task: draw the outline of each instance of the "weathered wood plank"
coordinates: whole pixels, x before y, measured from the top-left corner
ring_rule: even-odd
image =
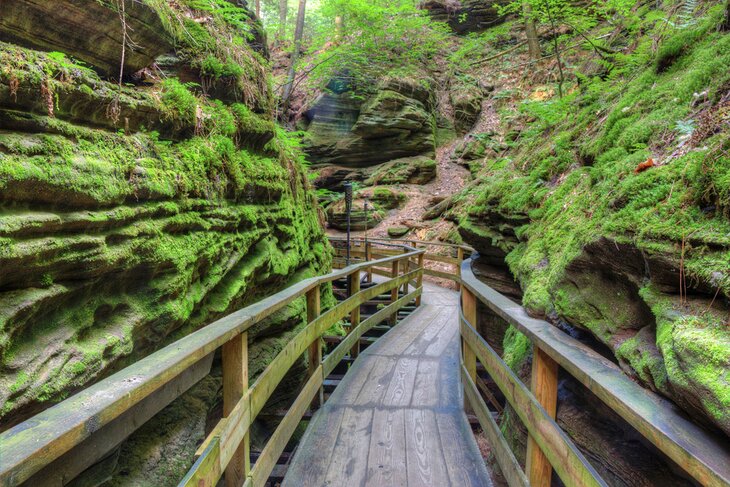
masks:
[[[396,279],[399,273],[400,263],[399,259],[392,262],[391,279]],[[392,289],[391,294],[391,303],[397,302],[399,289],[397,287]],[[391,315],[391,325],[395,325],[397,322],[397,314]]]
[[[465,350],[470,349],[478,358],[512,406],[540,448],[546,455],[555,470],[566,485],[577,486],[603,486],[607,485],[570,439],[557,425],[532,395],[527,388],[478,333],[463,319],[461,325],[461,334],[465,344]],[[473,377],[465,362],[464,367],[469,375]]]
[[[479,452],[461,448],[453,448],[461,442],[464,437],[472,434],[471,428],[462,413],[451,412],[447,413],[440,412],[435,415],[441,441],[439,448],[443,453],[448,474],[451,484],[456,487],[478,487],[482,485],[481,479],[487,475],[485,464]]]
[[[407,463],[407,474],[410,485],[447,486],[451,485],[442,452],[440,438],[433,411],[426,409],[406,409],[405,414],[406,423]]]
[[[408,317],[415,319],[415,324],[400,329],[396,328],[387,341],[382,341],[369,349],[370,353],[376,353],[384,355],[400,355],[404,353],[420,335],[425,330],[433,324],[444,311],[439,307],[427,305],[418,309]]]
[[[461,372],[466,397],[477,417],[484,433],[486,434],[496,459],[507,482],[510,487],[529,487],[530,484],[519,463],[515,457],[501,431],[484,402],[479,395],[478,391],[467,370],[462,365]]]
[[[524,309],[477,279],[472,272],[470,261],[465,261],[462,267],[462,277],[465,285],[489,308],[528,337],[535,344],[630,424],[661,451],[678,464],[702,485],[719,487],[730,485],[730,447],[725,439],[711,433],[693,423],[671,403],[633,382],[613,363],[545,321],[529,317]]]
[[[366,477],[368,452],[369,448],[373,413],[372,409],[356,409],[347,407],[341,424],[339,437],[338,437],[323,485],[352,486],[361,485]],[[350,461],[354,458],[366,461]]]
[[[311,323],[320,316],[321,300],[321,287],[317,286],[307,292],[306,297],[307,323]],[[310,377],[314,374],[322,362],[322,346],[320,338],[316,338],[309,347],[307,359],[308,363],[308,371]],[[323,402],[323,389],[320,388],[320,392],[313,402],[313,408],[321,406]]]
[[[423,284],[423,276],[424,258],[424,254],[419,254],[417,258],[417,267],[420,271],[416,279],[415,288],[421,288]],[[422,301],[422,297],[420,295],[416,300],[415,304],[418,308],[420,306]]]
[[[310,323],[289,342],[259,376],[251,389],[251,414],[254,419],[293,364],[309,346],[314,340],[318,338],[335,323],[345,317],[357,306],[390,289],[396,289],[411,276],[407,274],[392,280],[381,283],[361,291],[342,302],[336,307],[329,310]]]
[[[325,358],[323,363],[325,376],[329,375],[344,357],[351,348],[353,343],[359,340],[362,335],[373,327],[377,325],[394,313],[395,313],[403,306],[415,298],[421,295],[423,289],[419,288],[412,292],[408,295],[401,298],[397,301],[380,310],[365,320],[353,331]]]
[[[248,346],[247,333],[243,333],[222,346],[223,394],[223,416],[228,417],[248,390]],[[243,437],[241,444],[237,447],[225,469],[225,487],[241,487],[250,470],[248,434]]]
[[[421,359],[418,363],[418,369],[415,378],[411,402],[411,407],[434,407],[438,406],[439,400],[439,384],[440,376],[439,363],[437,359]]]
[[[468,323],[477,323],[477,308],[475,295],[468,289],[464,289],[461,294],[462,308],[462,312]],[[476,380],[476,357],[474,348],[471,344],[465,343],[462,350],[462,358],[464,366],[472,380]],[[462,331],[462,336],[466,342],[468,341],[464,335],[463,330]]]
[[[360,271],[354,271],[349,277],[349,291],[350,295],[356,295],[360,290]],[[350,312],[350,326],[347,333],[351,333],[360,323],[360,305],[358,305]],[[357,357],[360,350],[359,341],[355,341],[350,351],[351,358]]]
[[[440,271],[433,269],[428,268],[424,268],[424,274],[427,275],[444,279],[453,281],[458,284],[462,281],[457,275],[453,273]]]
[[[218,439],[214,438],[182,480],[177,487],[215,487],[222,475],[219,462],[220,452],[220,445]],[[243,479],[240,483],[243,484]]]
[[[331,407],[328,402],[317,414],[304,435],[300,444],[307,447],[297,450],[297,461],[290,464],[282,487],[290,486],[294,487],[323,485],[325,476],[329,465],[329,461],[335,447],[345,409],[340,407]]]
[[[404,409],[375,409],[373,420],[371,440],[369,448],[367,476],[365,484],[368,487],[391,487],[407,485],[406,463],[405,416]]]
[[[397,365],[396,359],[389,357],[378,357],[377,361],[370,367],[370,372],[366,381],[363,385],[356,399],[351,403],[352,405],[373,407],[382,405],[384,396],[389,387]]]
[[[534,346],[531,377],[531,390],[536,399],[540,403],[551,418],[555,419],[557,407],[558,381],[558,365],[546,354]],[[532,435],[528,435],[528,444],[526,458],[526,471],[531,485],[535,487],[550,487],[551,483],[552,467],[546,456],[539,448]]]
[[[418,359],[407,357],[401,357],[398,360],[393,372],[387,391],[383,399],[384,406],[406,406],[410,404],[413,392],[416,375],[418,368]]]
[[[458,323],[454,318],[456,293],[444,294],[453,300],[444,306],[432,306],[428,300],[435,288],[427,284],[429,291],[423,295],[427,305],[403,320],[399,326],[391,329],[356,360],[320,413],[329,415],[338,410],[372,411],[372,422],[364,434],[370,437],[366,453],[342,442],[352,434],[346,433],[344,427],[339,427],[337,444],[332,451],[325,449],[322,455],[311,454],[313,441],[324,436],[332,438],[331,424],[312,424],[299,447],[284,483],[288,487],[303,485],[408,485],[416,487],[428,485],[458,485],[449,481],[449,472],[440,449],[442,444],[437,414],[454,414],[453,424],[458,424],[461,412],[458,341],[457,337]],[[453,339],[449,346],[443,347],[444,356],[403,355],[403,352],[424,329],[433,337],[433,330],[445,330],[444,321],[448,321],[453,330],[447,330]],[[434,484],[424,483],[419,473],[412,478],[408,476],[408,465],[418,470],[418,454],[411,459],[407,457],[410,447],[405,438],[406,426],[406,413],[415,409],[411,442],[430,442],[435,445],[434,451],[423,454]],[[480,458],[474,439],[469,430],[449,447],[461,450],[452,454],[463,461]],[[310,476],[303,482],[303,471],[320,469],[305,464],[329,462],[333,463],[340,466],[350,465],[339,478],[335,475],[326,478]],[[473,469],[478,481],[468,485],[487,487],[491,485],[485,469]],[[424,385],[425,395],[415,397],[419,389],[415,384],[418,377],[431,383],[430,388]],[[407,404],[401,391],[413,380],[411,399]],[[403,437],[389,432],[389,428],[401,431],[398,415],[403,414]],[[447,383],[448,392],[444,395],[440,383],[435,383],[434,374]],[[416,367],[403,367],[404,361],[413,361]],[[404,405],[385,405],[385,396],[394,403]],[[399,361],[402,369],[400,375],[394,372]],[[392,351],[389,346],[393,340],[399,343]],[[408,373],[406,369],[415,370],[415,377]],[[398,464],[406,468],[396,470]]]
[[[453,257],[448,256],[444,256],[436,254],[426,253],[424,256],[424,260],[455,265],[462,262]]]

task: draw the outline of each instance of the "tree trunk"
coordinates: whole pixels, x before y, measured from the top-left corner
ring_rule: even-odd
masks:
[[[541,52],[536,28],[534,18],[532,12],[532,6],[528,3],[523,3],[523,12],[525,24],[525,31],[528,47],[529,56],[532,61],[540,58]]]
[[[288,110],[295,77],[296,64],[298,60],[303,35],[306,6],[306,0],[299,0],[299,5],[294,38],[294,50],[291,57],[291,64],[288,72],[287,81],[284,87],[282,96],[281,111],[283,117]]]
[[[563,84],[565,80],[561,58],[559,48],[558,35],[557,30],[556,23],[551,11],[549,3],[546,0],[545,5],[549,20],[551,24],[554,44],[554,53],[556,58],[559,74],[558,92],[561,99],[563,98]]]
[[[286,27],[288,11],[288,0],[279,0],[279,20],[278,37],[281,42],[284,36],[286,31]]]
[[[723,29],[721,30],[730,31],[730,0],[727,0],[726,3],[725,14],[725,18],[724,22],[721,27]]]
[[[335,18],[335,37],[338,43],[341,40],[343,32],[343,20],[342,16],[338,15]]]
[[[260,0],[255,0],[255,13],[257,18],[260,18],[261,16],[261,7]]]

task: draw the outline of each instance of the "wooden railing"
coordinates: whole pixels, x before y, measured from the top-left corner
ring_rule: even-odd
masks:
[[[313,403],[321,405],[323,381],[346,354],[356,355],[362,334],[415,299],[419,304],[424,274],[452,280],[461,287],[462,378],[467,406],[474,412],[490,442],[496,459],[509,486],[549,486],[553,469],[567,486],[606,485],[594,468],[555,421],[559,367],[572,375],[702,486],[730,486],[730,449],[727,441],[699,428],[667,401],[635,384],[614,364],[545,321],[528,317],[523,308],[476,279],[471,269],[472,259],[460,261],[470,248],[430,242],[395,243],[371,238],[367,244],[356,241],[350,249],[351,265],[327,275],[308,279],[201,329],[0,435],[0,485],[16,486],[49,466],[55,466],[76,450],[92,447],[94,438],[115,425],[115,421],[147,403],[157,393],[184,377],[222,346],[223,366],[224,416],[198,451],[199,458],[180,485],[213,486],[225,473],[226,485],[263,485],[306,409]],[[307,296],[307,325],[274,359],[252,385],[248,386],[246,330],[296,299]],[[310,377],[253,466],[249,462],[248,429],[290,367],[307,350]],[[528,337],[533,345],[533,364],[530,387],[522,382],[476,330],[478,301]],[[477,387],[477,361],[481,362],[529,432],[527,463],[524,470],[515,458]],[[320,286],[347,277],[350,297],[320,315]],[[346,338],[323,359],[320,338],[331,325],[349,315],[351,324]],[[387,291],[391,293],[390,304],[361,322],[360,305]],[[386,276],[387,280],[360,290],[361,274]],[[426,262],[460,265],[458,272],[428,271]],[[451,247],[451,256],[428,253],[416,245],[439,245]],[[170,401],[185,391],[178,388],[167,396]],[[131,417],[136,427],[143,422]]]
[[[730,448],[726,439],[717,437],[689,421],[674,405],[630,380],[616,365],[547,322],[529,317],[524,309],[477,279],[471,269],[471,261],[464,261],[461,272],[461,296],[462,378],[468,405],[472,408],[492,446],[495,457],[510,487],[521,486],[549,486],[553,468],[566,486],[593,486],[606,484],[568,436],[555,422],[559,367],[572,375],[696,481],[703,486],[730,486]],[[530,339],[534,347],[530,388],[524,384],[476,330],[477,318],[477,300]],[[518,463],[475,384],[478,359],[527,429],[529,434],[525,470]]]
[[[0,485],[16,486],[43,473],[50,466],[59,465],[79,448],[88,447],[89,443],[116,427],[114,423],[147,403],[152,396],[187,373],[199,363],[210,359],[217,348],[222,348],[223,384],[223,418],[215,427],[198,451],[198,459],[180,484],[186,486],[214,486],[224,474],[226,486],[264,485],[285,446],[310,404],[323,402],[322,383],[348,351],[357,354],[360,337],[369,329],[397,313],[406,304],[421,297],[423,268],[418,266],[425,251],[399,245],[399,252],[374,261],[358,263],[324,276],[304,280],[253,305],[235,312],[166,347],[0,435]],[[248,380],[247,329],[300,297],[307,297],[307,325],[289,342],[249,387]],[[306,351],[308,357],[309,379],[253,465],[249,461],[249,428],[287,372]],[[349,297],[320,315],[321,286],[343,278],[349,279]],[[323,359],[320,337],[333,325],[349,315],[351,319],[347,337]],[[360,290],[360,274],[383,264],[392,267],[388,280]],[[361,322],[359,310],[362,304],[386,292],[391,292],[391,303]],[[180,387],[166,396],[169,402],[185,391]],[[47,474],[68,478],[69,473],[56,471]],[[144,422],[132,417],[134,429]],[[76,473],[84,468],[83,457]],[[415,284],[414,289],[408,293],[410,284]],[[115,444],[99,446],[107,449]],[[78,464],[79,458],[70,462]]]
[[[553,468],[566,486],[603,486],[605,482],[570,438],[555,422],[557,408],[558,372],[560,368],[573,376],[700,485],[713,487],[730,486],[730,445],[726,438],[711,433],[693,423],[673,404],[633,382],[615,364],[545,321],[529,317],[523,308],[477,279],[472,270],[473,258],[478,257],[470,248],[451,244],[404,240],[396,241],[416,247],[420,245],[449,247],[458,256],[447,263],[460,262],[459,272],[431,272],[425,267],[423,274],[453,280],[461,290],[460,332],[462,343],[462,378],[465,394],[465,407],[475,414],[490,443],[496,460],[510,487],[525,486],[550,487]],[[529,338],[534,347],[530,385],[524,384],[476,330],[477,318],[477,301],[481,303]],[[516,459],[477,386],[477,361],[481,363],[529,432],[525,469]],[[442,256],[425,253],[421,258],[425,261],[443,262]],[[473,254],[472,258],[462,261],[464,253]],[[370,239],[371,243],[387,240]]]

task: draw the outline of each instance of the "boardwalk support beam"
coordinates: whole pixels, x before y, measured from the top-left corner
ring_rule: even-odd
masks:
[[[247,333],[241,333],[222,346],[223,374],[223,416],[228,417],[248,389],[248,344]],[[247,432],[225,470],[225,487],[240,487],[250,471],[249,435]]]
[[[320,316],[321,286],[317,285],[306,294],[307,323],[310,323]],[[313,341],[308,350],[308,376],[311,377],[318,369],[322,360],[322,347],[321,340],[318,338]],[[323,388],[320,387],[319,395],[315,399],[312,404],[312,408],[320,407],[323,402]]]

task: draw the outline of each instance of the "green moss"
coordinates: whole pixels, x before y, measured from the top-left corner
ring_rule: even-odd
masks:
[[[513,327],[509,326],[506,331],[503,341],[503,352],[502,359],[516,374],[532,353],[532,345],[530,339]]]
[[[666,46],[682,45],[672,63],[658,73],[650,59],[637,52],[643,63],[632,70],[641,74],[631,79],[594,80],[562,101],[528,102],[513,117],[525,116],[529,120],[516,149],[508,152],[509,158],[486,160],[476,176],[480,182],[461,199],[469,201],[468,214],[459,214],[460,226],[466,231],[480,234],[508,252],[507,262],[525,290],[524,303],[529,307],[549,312],[552,308],[551,292],[561,280],[566,266],[591,242],[603,236],[618,238],[624,234],[633,245],[650,250],[657,242],[681,242],[688,236],[709,246],[691,246],[686,249],[687,268],[699,279],[716,281],[730,262],[730,222],[721,216],[728,214],[727,154],[728,138],[722,131],[692,151],[682,153],[672,161],[657,160],[658,166],[636,175],[633,169],[660,150],[671,154],[664,141],[657,147],[657,138],[674,134],[674,146],[680,142],[676,123],[688,119],[695,93],[708,92],[712,97],[729,81],[730,36],[713,31],[721,8],[715,7],[694,26],[676,30],[667,37]],[[503,241],[499,229],[486,229],[469,222],[493,214],[529,216],[529,224],[517,229],[518,244]],[[730,292],[724,277],[720,281],[723,292]],[[716,207],[718,211],[706,211],[705,207]],[[675,255],[679,246],[669,250]]]

